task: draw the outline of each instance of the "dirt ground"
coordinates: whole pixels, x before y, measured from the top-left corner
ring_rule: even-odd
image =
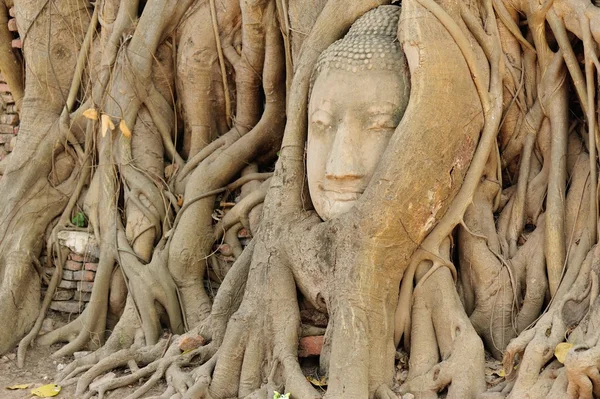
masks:
[[[54,377],[59,371],[73,360],[72,356],[56,359],[51,359],[51,354],[60,348],[61,344],[48,347],[35,347],[28,350],[24,369],[18,369],[16,361],[16,348],[11,352],[0,358],[0,399],[12,399],[35,398],[30,394],[31,389],[42,385],[54,383]],[[127,396],[143,384],[144,380],[136,384],[107,393],[104,397],[108,399],[121,399]],[[61,392],[54,398],[61,399],[79,399],[74,395],[76,385],[62,386]],[[56,312],[49,311],[48,317],[52,319],[55,328],[68,321],[68,315]],[[160,383],[144,396],[148,397],[162,394],[166,388],[165,383]],[[18,384],[31,384],[27,389],[19,390],[10,390],[6,388]],[[122,369],[117,375],[123,375]]]

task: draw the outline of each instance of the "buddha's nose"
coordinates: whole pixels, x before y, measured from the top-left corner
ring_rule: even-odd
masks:
[[[365,175],[362,159],[362,150],[360,144],[359,135],[357,130],[347,123],[341,123],[338,128],[330,151],[326,166],[325,177],[329,179],[339,180],[344,179],[356,179],[361,178]]]

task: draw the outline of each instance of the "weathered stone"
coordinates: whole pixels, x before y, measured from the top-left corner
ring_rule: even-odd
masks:
[[[73,299],[77,301],[89,302],[91,298],[91,292],[86,292],[76,291],[75,290]]]
[[[62,231],[58,233],[58,239],[60,244],[69,248],[74,252],[86,256],[91,256],[97,259],[99,256],[99,246],[93,234],[79,231]]]
[[[55,326],[54,320],[53,320],[49,318],[45,318],[43,321],[40,332],[41,334],[50,332],[54,330],[54,324]]]
[[[68,289],[76,289],[77,287],[77,282],[75,281],[63,280],[59,283],[58,287]]]
[[[63,270],[62,279],[65,280],[75,281],[78,280],[74,278],[74,274],[75,272],[71,270]]]
[[[7,83],[0,83],[0,92],[9,92],[11,91]],[[9,123],[7,122],[2,122],[5,123]]]
[[[60,289],[55,292],[53,296],[53,300],[58,301],[64,301],[72,299],[74,295],[74,291],[70,290],[60,290]]]
[[[0,122],[4,124],[8,124],[13,125],[13,126],[19,122],[19,116],[16,114],[4,114],[0,116]],[[3,84],[0,84],[0,91],[1,89]]]
[[[64,267],[65,270],[78,271],[82,269],[82,264],[83,263],[72,260],[67,260]]]
[[[86,262],[84,265],[85,270],[92,271],[97,271],[98,267],[98,263],[96,263]]]
[[[12,104],[15,103],[14,99],[12,95],[13,94],[2,93],[1,95],[0,93],[0,98],[6,103]]]
[[[78,291],[87,292],[92,292],[93,286],[93,282],[90,282],[80,281],[78,282],[77,283],[77,289]]]
[[[11,152],[14,151],[18,138],[17,140],[17,136],[13,136],[10,141],[10,142],[6,144],[6,147],[7,151]]]
[[[13,48],[17,48],[21,49],[22,47],[22,40],[20,39],[13,39],[11,43],[11,44]]]
[[[304,324],[312,325],[318,327],[327,327],[328,322],[328,318],[326,314],[322,313],[315,309],[305,309],[300,312],[301,319]]]
[[[80,313],[84,309],[84,304],[77,301],[70,300],[68,301],[52,301],[50,304],[50,309],[66,313]]]
[[[70,252],[67,259],[82,263],[86,261],[86,257],[83,255],[78,254],[73,252]]]
[[[80,281],[94,281],[95,273],[96,272],[85,270],[81,270],[73,273],[73,280]]]
[[[4,144],[9,143],[14,136],[12,133],[13,129],[14,128],[10,125],[6,125],[0,124],[0,144]]]
[[[195,349],[205,344],[205,340],[202,336],[198,335],[194,336],[183,336],[178,345],[179,349],[183,352]]]

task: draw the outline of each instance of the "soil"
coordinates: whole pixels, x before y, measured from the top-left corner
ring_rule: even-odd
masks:
[[[36,346],[28,351],[24,369],[18,369],[16,359],[17,348],[0,358],[0,399],[16,399],[31,398],[31,389],[47,384],[53,383],[56,374],[73,360],[73,355],[53,360],[50,356],[64,345],[56,344],[49,347]],[[115,390],[105,394],[105,398],[110,399],[124,398],[135,391],[144,381],[140,383]],[[69,315],[57,312],[49,311],[48,316],[54,323],[55,329],[69,322]],[[55,397],[59,399],[75,399],[75,384],[62,387],[61,392]],[[162,394],[167,387],[164,383],[160,383],[144,396],[149,397]],[[10,390],[7,387],[29,383],[28,389]],[[117,376],[123,375],[123,370],[116,370]]]

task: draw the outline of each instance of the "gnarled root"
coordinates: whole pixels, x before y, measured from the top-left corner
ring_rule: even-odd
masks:
[[[599,264],[598,259],[599,251],[597,245],[588,255],[582,266],[578,277],[569,290],[560,301],[553,303],[549,311],[537,322],[533,328],[522,333],[508,345],[504,358],[504,367],[509,378],[514,369],[514,362],[517,355],[522,358],[518,368],[514,387],[511,392],[510,398],[520,398],[534,394],[542,370],[554,355],[554,351],[557,345],[565,340],[565,336],[576,327],[589,311],[592,302],[598,294],[597,287],[597,280]],[[573,364],[574,369],[579,368]]]
[[[448,398],[467,398],[474,397],[485,390],[484,361],[483,343],[473,328],[463,308],[455,288],[450,269],[443,267],[436,271],[416,290],[414,300],[411,350],[409,374],[407,381],[401,388],[402,393],[418,394],[420,398],[437,398],[437,392],[448,389]],[[438,347],[441,358],[438,364]]]

